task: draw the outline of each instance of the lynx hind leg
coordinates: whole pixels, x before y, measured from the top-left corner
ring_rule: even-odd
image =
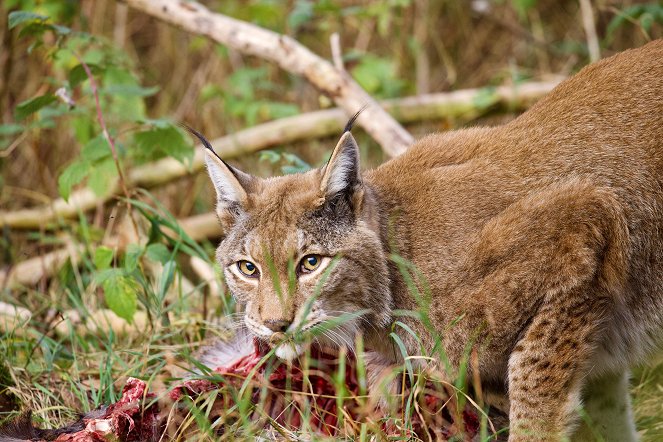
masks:
[[[492,292],[503,287],[507,290],[504,319],[514,318],[521,328],[508,360],[508,384],[510,428],[510,441],[559,440],[570,435],[577,421],[577,409],[595,351],[610,320],[615,302],[621,302],[628,265],[629,238],[627,225],[619,202],[610,189],[598,188],[583,180],[574,179],[567,182],[554,184],[513,204],[484,227],[473,263],[485,274],[484,284]],[[491,326],[500,333],[503,322],[494,321]],[[505,283],[501,275],[508,275]]]
[[[509,360],[510,441],[522,441],[559,440],[569,436],[577,420],[584,380],[590,368],[589,364],[602,326],[605,307],[595,294],[584,293],[581,287],[574,293],[566,293],[550,303],[543,306],[515,348]]]
[[[590,380],[583,391],[583,407],[584,415],[578,428],[573,434],[572,441],[579,442],[602,440],[608,442],[633,442],[638,440],[631,405],[629,390],[629,373],[624,373],[604,375]]]

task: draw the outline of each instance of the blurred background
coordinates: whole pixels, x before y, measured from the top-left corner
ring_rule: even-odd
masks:
[[[138,355],[109,356],[110,349],[141,348],[158,340],[162,348],[145,350],[150,355],[178,348],[177,333],[182,340],[206,335],[206,322],[216,314],[232,311],[232,301],[211,296],[224,290],[214,286],[211,257],[219,233],[214,230],[188,238],[176,232],[179,221],[212,211],[213,193],[205,174],[191,168],[195,143],[176,125],[183,121],[212,140],[272,121],[335,106],[305,80],[257,57],[251,57],[175,27],[114,0],[3,0],[0,10],[0,216],[2,220],[0,302],[20,307],[26,321],[2,326],[5,367],[0,367],[0,383],[6,387],[0,409],[15,410],[19,404],[56,404],[64,415],[91,398],[97,402],[115,398],[114,378],[158,368],[157,358],[140,367]],[[406,127],[414,136],[471,125],[494,125],[513,119],[522,108],[496,105],[492,97],[496,87],[560,80],[593,61],[663,36],[663,3],[655,1],[571,0],[451,0],[323,1],[227,0],[200,2],[211,10],[290,36],[325,59],[332,60],[331,35],[338,33],[344,68],[372,97],[382,100],[475,88],[473,111],[409,120]],[[248,172],[263,176],[296,172],[324,164],[340,132],[293,142],[279,142],[279,136],[250,153],[234,155],[231,162]],[[663,369],[656,365],[638,370],[633,379],[638,423],[647,441],[663,438]],[[128,178],[134,169],[160,175],[154,161],[172,157],[189,170],[162,184],[118,188],[118,168]],[[107,309],[134,326],[152,330],[150,340],[140,336],[119,337],[127,330],[116,328],[117,335],[92,327],[97,309]],[[70,216],[53,215],[59,204],[86,189],[95,204]],[[375,166],[388,158],[373,140],[357,128],[365,167]],[[100,127],[99,113],[115,143],[116,156],[111,152]],[[72,368],[70,384],[55,388]],[[127,198],[134,202],[132,216],[127,217]],[[9,222],[8,213],[27,215]],[[42,212],[19,212],[36,207]],[[177,326],[177,316],[188,319]]]

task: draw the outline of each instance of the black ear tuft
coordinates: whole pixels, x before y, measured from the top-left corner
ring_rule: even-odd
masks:
[[[253,190],[256,182],[252,176],[241,171],[231,166],[227,163],[216,153],[211,144],[204,136],[194,129],[186,125],[182,124],[185,129],[200,140],[200,141],[206,149],[205,154],[205,162],[208,173],[215,188],[217,195],[217,213],[222,223],[228,224],[239,216],[238,215],[246,209],[247,199],[247,194]],[[232,215],[230,218],[225,215]]]
[[[181,128],[182,127],[197,138],[198,138],[205,148],[209,151],[217,158],[221,161],[223,161],[215,151],[210,142],[200,133],[186,124],[184,123],[180,123]]]
[[[370,104],[365,104],[356,112],[346,124],[345,129],[344,127],[343,133],[351,131],[356,121],[359,116],[369,105]]]

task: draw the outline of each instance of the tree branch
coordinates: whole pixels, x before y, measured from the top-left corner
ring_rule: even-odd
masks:
[[[72,242],[68,242],[67,246],[23,261],[6,270],[0,271],[0,290],[7,288],[11,289],[23,286],[33,286],[37,284],[44,278],[48,278],[55,274],[67,261],[71,261],[72,265],[77,266],[81,259],[83,251],[82,247],[76,246]],[[207,238],[219,237],[222,233],[217,217],[213,212],[177,220],[180,227],[195,241],[200,241]],[[111,236],[104,239],[103,244],[115,249],[127,242],[119,240],[117,236]],[[175,235],[174,231],[169,234]]]
[[[330,63],[312,52],[292,38],[211,11],[196,2],[187,2],[179,0],[122,0],[131,7],[181,28],[190,33],[204,35],[215,41],[244,53],[272,61],[288,72],[302,76],[321,92],[327,95],[340,107],[345,110],[347,115],[352,115],[364,106],[369,105],[357,121],[378,143],[388,155],[395,156],[403,152],[415,139],[382,108],[345,72],[339,70]]]
[[[413,97],[385,102],[385,107],[389,109],[402,121],[409,122],[426,119],[438,119],[442,116],[460,118],[474,118],[498,106],[516,110],[526,107],[550,91],[557,83],[529,83],[516,88],[506,87],[496,88],[488,98],[482,90],[464,90],[452,93]],[[267,142],[278,143],[300,139],[304,133],[312,136],[323,136],[339,132],[345,123],[344,113],[338,109],[331,109],[279,120],[239,132],[233,136],[217,139],[212,143],[224,159],[264,147]],[[9,270],[0,272],[0,288],[35,285],[43,278],[52,276],[69,258],[75,266],[79,260],[75,248],[69,247],[20,262]],[[130,183],[145,185],[156,185],[190,173],[182,164],[172,159],[165,159],[133,170],[127,175]],[[178,220],[179,225],[195,241],[222,236],[215,213],[207,213]],[[47,207],[0,215],[0,221],[20,221],[24,224],[41,222],[40,217],[50,217],[52,212]],[[201,169],[203,148],[198,147],[193,169]],[[479,97],[487,102],[479,109],[475,104]],[[78,201],[87,201],[85,196],[89,190],[85,189]],[[19,213],[32,212],[25,218],[19,219]],[[96,207],[98,201],[91,197],[91,207]],[[117,241],[111,237],[106,243],[115,245]],[[80,209],[73,208],[73,213]]]
[[[506,86],[493,89],[471,89],[384,101],[380,104],[399,120],[406,123],[447,118],[469,121],[496,109],[522,110],[549,92],[558,82],[532,82],[513,87]],[[276,120],[213,140],[212,145],[222,158],[229,159],[275,145],[291,143],[300,140],[328,136],[340,133],[346,122],[347,117],[341,109],[329,109]],[[110,187],[105,196],[98,197],[88,187],[72,192],[68,202],[60,198],[48,205],[9,212],[0,212],[0,227],[8,226],[17,229],[28,229],[37,228],[57,219],[75,217],[80,211],[86,212],[111,198],[121,190],[116,180]],[[128,187],[153,187],[201,170],[203,166],[204,149],[197,145],[190,169],[170,157],[129,170],[125,179]]]

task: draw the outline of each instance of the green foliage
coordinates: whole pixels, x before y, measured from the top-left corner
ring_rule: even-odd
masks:
[[[58,189],[61,196],[68,201],[72,187],[89,177],[88,185],[98,195],[102,195],[111,191],[111,183],[117,176],[117,170],[107,141],[104,136],[100,134],[86,143],[82,149],[80,159],[72,163],[63,171],[58,180]]]
[[[116,314],[130,323],[133,321],[133,317],[137,309],[137,296],[138,288],[137,284],[134,280],[119,269],[110,269],[99,274],[98,279],[102,286],[104,291],[104,298],[109,308]]]
[[[287,19],[288,26],[291,30],[296,31],[305,24],[311,21],[313,17],[314,11],[314,5],[312,1],[308,0],[297,0],[294,7],[288,16],[288,21]]]
[[[512,5],[518,14],[521,20],[524,20],[527,16],[528,12],[535,7],[536,7],[538,0],[511,0]]]
[[[148,246],[146,250],[146,256],[153,261],[162,263],[163,264],[167,263],[171,258],[172,254],[171,253],[166,246],[160,243],[155,243]]]
[[[27,124],[6,126],[1,137],[31,128],[56,128],[73,133],[77,142],[82,145],[79,158],[73,160],[58,176],[58,192],[67,201],[74,187],[86,180],[89,187],[98,195],[103,195],[112,190],[118,175],[117,167],[108,142],[101,132],[100,124],[92,116],[101,115],[110,127],[121,130],[122,139],[116,140],[118,161],[130,163],[142,163],[167,156],[173,157],[183,162],[190,161],[193,154],[190,142],[174,124],[163,120],[147,120],[145,99],[157,93],[160,88],[142,86],[126,57],[106,41],[83,32],[72,32],[69,28],[51,22],[48,16],[30,11],[15,11],[10,14],[10,27],[21,27],[20,37],[34,39],[30,50],[47,45],[43,37],[46,32],[53,32],[58,37],[45,51],[45,63],[50,66],[53,75],[45,81],[59,92],[48,92],[24,101],[17,106],[14,111],[16,120]],[[78,89],[81,96],[75,103],[61,103],[58,96],[73,97]],[[95,93],[98,94],[100,108],[97,108]],[[146,120],[152,127],[140,127]],[[137,126],[142,128],[131,137]],[[111,136],[115,137],[116,130],[111,130]]]
[[[100,270],[105,270],[110,268],[113,258],[114,253],[109,247],[101,246],[96,249],[94,256],[94,263],[96,268]]]
[[[67,167],[62,173],[58,179],[58,190],[61,196],[68,202],[72,187],[83,180],[88,174],[89,168],[87,164],[82,162],[74,162]]]
[[[378,34],[384,37],[389,35],[393,30],[394,21],[396,20],[402,10],[411,4],[411,0],[387,0],[389,1],[373,2],[369,2],[364,6],[359,6],[352,12],[364,17],[374,19],[377,23]]]
[[[359,63],[351,71],[354,78],[368,93],[379,98],[391,98],[399,96],[405,85],[404,81],[397,76],[395,61],[384,58],[382,58],[369,54],[360,57]]]
[[[663,4],[659,2],[653,2],[646,4],[640,4],[629,6],[624,9],[609,22],[607,29],[607,40],[611,41],[614,37],[616,30],[628,23],[638,23],[641,28],[647,33],[651,30],[654,23],[663,24]]]
[[[16,11],[9,13],[8,22],[9,29],[12,29],[18,25],[26,22],[41,23],[45,22],[49,17],[42,15],[29,11]]]
[[[56,97],[51,94],[47,94],[32,98],[21,103],[16,107],[15,112],[15,116],[16,120],[20,121],[25,119],[30,115],[48,105],[56,101]]]
[[[265,150],[260,152],[260,156],[259,157],[260,161],[266,161],[274,165],[280,165],[282,174],[292,174],[305,172],[312,169],[312,166],[307,163],[296,155],[292,153],[270,150]]]
[[[169,123],[162,122],[151,129],[145,130],[134,134],[134,143],[136,147],[134,158],[140,162],[150,161],[154,159],[169,156],[175,158],[181,162],[190,161],[193,155],[193,150],[181,130]]]
[[[245,67],[236,70],[228,78],[228,84],[224,87],[209,85],[201,90],[201,95],[204,100],[219,98],[223,101],[223,107],[228,114],[241,119],[246,126],[252,126],[261,121],[292,116],[299,113],[298,105],[261,98],[264,93],[272,93],[279,88],[269,79],[269,74],[266,67],[253,68]]]

